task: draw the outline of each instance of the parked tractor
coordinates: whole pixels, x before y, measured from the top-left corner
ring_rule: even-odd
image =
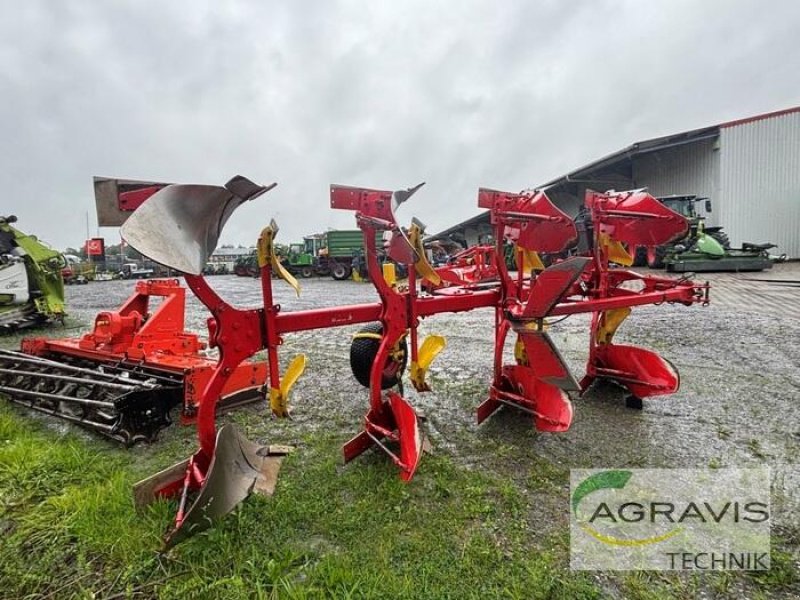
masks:
[[[286,250],[285,255],[281,256],[283,265],[292,275],[298,275],[303,278],[311,278],[316,272],[315,265],[315,255],[312,244],[313,238],[306,238],[303,243],[291,243]]]
[[[24,233],[12,226],[17,220],[15,216],[0,217],[0,333],[12,331],[41,324],[49,320],[64,321],[64,285],[61,272],[67,265],[63,255],[41,242],[35,237]]]
[[[367,278],[366,263],[363,259],[365,252],[364,242],[361,230],[330,230],[324,234],[317,257],[316,266],[317,271],[321,276],[330,274],[333,279],[340,280],[350,279],[354,271],[362,278]],[[376,246],[382,250],[383,245],[382,233],[377,233]]]
[[[648,266],[654,269],[664,268],[671,272],[740,271],[758,271],[771,268],[772,262],[768,250],[775,247],[774,243],[758,244],[746,243],[740,248],[731,248],[729,238],[721,226],[705,227],[705,217],[700,215],[696,208],[698,202],[705,201],[705,212],[711,212],[712,207],[710,199],[693,195],[676,195],[657,198],[662,204],[685,217],[691,225],[687,237],[668,245],[637,247],[634,262],[635,266]]]
[[[238,276],[245,277],[254,277],[258,276],[258,269],[255,251],[253,251],[250,255],[243,257],[237,258],[234,264],[233,273]]]

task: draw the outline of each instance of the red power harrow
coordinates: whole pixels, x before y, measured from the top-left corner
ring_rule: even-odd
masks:
[[[446,266],[439,267],[434,269],[435,273],[438,277],[439,282],[435,284],[426,278],[422,280],[421,285],[422,289],[431,293],[442,287],[458,286],[465,287],[473,287],[492,285],[498,279],[496,252],[496,247],[492,245],[479,245],[462,250],[449,258]]]
[[[193,423],[201,401],[201,396],[217,366],[217,359],[204,352],[206,346],[196,334],[184,332],[185,300],[186,289],[173,279],[138,281],[132,295],[117,311],[103,311],[96,316],[93,330],[79,338],[56,339],[30,338],[22,340],[22,352],[0,351],[0,391],[17,404],[64,419],[126,444],[153,441],[161,429],[170,423],[170,411],[177,404],[182,404],[181,421],[185,424]],[[221,393],[220,408],[228,408],[263,398],[262,386],[267,374],[267,362],[248,359],[238,364],[229,377]],[[162,299],[155,307],[151,299]]]
[[[274,222],[260,234],[258,251],[263,307],[244,310],[232,307],[219,297],[200,274],[226,220],[238,205],[269,190],[238,176],[223,186],[171,185],[154,192],[123,225],[122,234],[128,243],[149,258],[185,273],[186,283],[210,311],[210,343],[219,349],[219,359],[200,396],[196,420],[200,447],[189,460],[152,478],[144,485],[149,496],[178,496],[179,509],[166,545],[171,545],[206,527],[268,481],[266,454],[229,425],[216,430],[216,405],[241,363],[260,350],[267,350],[269,401],[273,414],[287,416],[289,391],[305,367],[305,356],[296,356],[282,378],[278,368],[278,348],[287,333],[379,321],[356,335],[351,361],[356,377],[369,387],[369,407],[360,432],[343,447],[346,462],[374,446],[389,455],[405,482],[413,477],[421,457],[423,437],[415,411],[402,392],[401,378],[410,345],[410,381],[418,392],[427,391],[426,373],[436,355],[445,347],[444,339],[436,335],[419,342],[417,329],[421,319],[443,312],[460,312],[482,307],[495,307],[494,375],[487,399],[476,409],[479,423],[505,403],[531,414],[536,429],[554,432],[569,429],[573,413],[568,391],[582,392],[597,378],[616,381],[638,399],[677,391],[678,373],[667,361],[648,349],[613,343],[614,333],[634,305],[707,302],[709,287],[686,280],[642,275],[611,264],[631,265],[625,247],[660,245],[684,235],[689,223],[644,192],[587,193],[583,229],[585,253],[537,270],[538,252],[562,253],[575,245],[580,235],[575,223],[541,192],[516,194],[480,189],[477,204],[490,210],[496,244],[494,272],[499,280],[484,290],[450,285],[431,295],[418,292],[418,278],[438,284],[440,280],[426,258],[422,242],[424,226],[415,220],[407,231],[395,220],[395,207],[409,199],[422,185],[396,192],[337,186],[330,187],[331,208],[353,211],[364,236],[369,273],[381,272],[375,235],[383,231],[385,251],[392,260],[408,267],[408,286],[395,286],[390,267],[372,279],[380,302],[283,313],[273,300],[272,277],[275,273],[300,291],[296,281],[279,263],[272,247],[277,228]],[[574,378],[546,331],[546,317],[592,312],[588,372],[580,383]],[[510,330],[516,332],[515,364],[503,364],[503,350]],[[504,259],[504,239],[516,244],[517,271],[509,271]]]

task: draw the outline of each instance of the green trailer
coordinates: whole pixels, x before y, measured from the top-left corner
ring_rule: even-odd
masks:
[[[318,251],[316,266],[317,272],[322,275],[330,274],[335,280],[345,280],[351,277],[354,260],[365,256],[364,242],[361,230],[332,230],[323,234],[322,245]],[[383,246],[383,234],[379,231],[375,236],[376,246],[380,253]]]

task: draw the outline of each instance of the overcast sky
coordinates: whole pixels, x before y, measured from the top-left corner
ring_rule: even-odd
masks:
[[[353,228],[353,214],[328,208],[329,183],[396,189],[428,181],[405,209],[404,220],[415,214],[435,232],[477,213],[477,187],[517,190],[542,183],[632,142],[800,104],[800,2],[786,1],[466,1],[211,1],[5,0],[0,21],[0,165],[3,187],[0,214],[18,214],[20,227],[61,249],[83,243],[89,213],[92,235],[96,235],[92,175],[174,182],[221,184],[238,172],[262,184],[277,180],[279,187],[236,212],[220,241],[249,246],[272,216],[282,226],[278,242],[299,241],[303,235],[331,228]],[[116,229],[100,230],[111,244],[119,239]]]

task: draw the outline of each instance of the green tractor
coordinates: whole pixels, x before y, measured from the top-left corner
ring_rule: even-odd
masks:
[[[63,255],[37,240],[34,236],[26,235],[11,225],[17,221],[16,216],[0,217],[0,333],[6,333],[27,327],[39,325],[50,320],[64,321],[64,285],[61,271],[67,266]]]
[[[294,275],[298,275],[303,278],[310,278],[315,274],[314,263],[314,256],[313,240],[310,238],[305,238],[304,243],[291,243],[286,250],[286,254],[283,258],[282,263],[287,270]]]
[[[690,224],[689,234],[685,238],[667,246],[637,247],[634,259],[634,266],[648,266],[654,269],[666,268],[669,272],[740,271],[758,271],[771,268],[772,261],[768,251],[775,246],[771,244],[754,244],[746,243],[739,249],[731,248],[729,239],[722,227],[705,227],[705,217],[699,215],[695,207],[698,202],[704,201],[706,213],[711,211],[711,199],[688,195],[675,195],[657,198],[660,202],[672,210],[687,218]]]
[[[248,255],[243,257],[237,258],[234,263],[233,272],[235,275],[243,277],[259,277],[259,270],[257,258],[255,249]]]

